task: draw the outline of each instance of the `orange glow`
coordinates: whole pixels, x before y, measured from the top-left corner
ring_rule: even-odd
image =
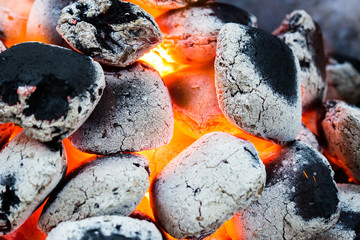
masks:
[[[302,114],[302,121],[309,130],[314,134],[318,136],[317,125],[317,113],[314,109],[314,111],[307,112]]]
[[[150,7],[147,5],[143,3],[147,1],[141,0],[126,0],[124,1],[130,2],[139,6],[144,10],[150,14],[155,18],[165,12],[167,11],[165,10],[163,10]]]

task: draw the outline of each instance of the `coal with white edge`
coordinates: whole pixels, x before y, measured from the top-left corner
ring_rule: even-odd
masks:
[[[298,136],[297,136],[296,140],[302,141],[311,146],[320,152],[322,152],[322,148],[315,134],[314,134],[302,123],[301,129]]]
[[[353,104],[360,107],[360,60],[355,59],[340,55],[336,55],[331,58],[329,63],[326,67],[326,76],[328,85],[326,97],[327,100],[336,99],[341,100],[346,102],[349,104]]]
[[[90,114],[100,99],[103,90],[105,86],[104,75],[101,65],[88,57],[68,49],[52,45],[48,45],[36,42],[27,42],[13,46],[0,54],[0,122],[13,122],[23,128],[25,134],[41,141],[46,142],[64,139],[77,129]]]
[[[6,48],[2,41],[0,39],[0,52],[4,51],[5,49],[6,51]]]
[[[174,120],[171,100],[167,88],[156,70],[146,63],[138,62],[126,68],[109,68],[105,70],[106,87],[102,98],[92,114],[87,120],[75,133],[69,137],[74,146],[85,152],[101,154],[108,154],[123,151],[128,151],[132,152],[153,149],[161,146],[170,142],[172,136],[174,124]]]
[[[160,30],[153,17],[136,5],[120,0],[79,0],[63,9],[56,29],[69,44],[75,49],[105,64],[123,67],[130,65],[140,58],[143,54],[149,51],[155,46],[162,41],[162,35]]]
[[[297,141],[271,154],[265,159],[267,176],[266,185],[262,195],[258,200],[253,202],[247,209],[238,212],[234,217],[234,223],[238,236],[244,236],[240,239],[269,239],[269,235],[273,239],[309,239],[331,228],[336,222],[340,213],[340,204],[337,186],[333,179],[333,172],[326,158],[316,150],[310,146],[299,141]]]
[[[360,153],[359,149],[360,143],[360,108],[348,104],[339,100],[330,100],[324,103],[324,111],[319,114],[319,126],[321,130],[321,135],[325,141],[326,153],[330,155],[335,161],[339,161],[344,170],[359,182],[360,180]]]
[[[67,166],[65,157],[65,153],[63,153],[61,143],[48,145],[27,137],[24,133],[20,133],[8,143],[0,153],[0,236],[8,234],[14,231],[22,225],[43,202],[64,176],[66,171]]]
[[[105,216],[93,217],[78,221],[70,221],[61,223],[48,234],[46,240],[101,240],[113,240],[117,239],[122,240],[161,240],[163,239],[161,234],[154,224],[144,220],[132,219],[134,218],[119,216],[110,216]]]
[[[186,64],[195,63],[203,63],[213,61],[216,54],[216,46],[217,36],[222,26],[227,23],[232,22],[252,26],[256,26],[257,21],[255,16],[241,9],[231,5],[222,3],[209,3],[205,4],[199,5],[169,11],[156,18],[156,20],[164,36],[164,40],[162,46],[166,49],[168,53],[175,61]]]
[[[245,131],[253,135],[282,144],[295,140],[301,128],[301,97],[300,84],[298,74],[299,65],[292,51],[286,44],[276,37],[259,29],[233,23],[229,23],[224,26],[219,33],[217,47],[217,54],[215,62],[215,84],[220,107],[226,117],[234,124]]]
[[[154,180],[151,189],[151,201],[156,220],[166,232],[177,239],[190,238],[201,239],[215,232],[224,222],[228,220],[240,209],[244,209],[261,194],[265,183],[265,168],[252,143],[223,132],[213,132],[205,135],[187,148],[164,167]]]
[[[299,78],[302,88],[302,105],[304,111],[315,108],[321,105],[326,93],[326,79],[325,68],[327,60],[325,56],[321,29],[317,23],[313,21],[310,15],[303,10],[296,10],[286,16],[279,28],[274,31],[274,34],[282,40],[291,48],[298,60],[300,65]]]
[[[200,4],[209,0],[164,0],[147,0],[143,2],[148,6],[158,9],[174,9],[181,8],[192,5],[196,4]]]
[[[131,214],[142,199],[149,186],[149,168],[147,160],[141,155],[127,153],[121,154],[98,157],[90,162],[72,171],[51,195],[42,212],[38,224],[38,228],[45,233],[47,233],[61,222],[79,220],[93,216],[110,215],[116,215],[127,216]]]
[[[341,211],[339,219],[336,224],[333,228],[316,237],[311,240],[352,240],[360,238],[360,186],[353,184],[338,184],[339,193],[341,206]]]

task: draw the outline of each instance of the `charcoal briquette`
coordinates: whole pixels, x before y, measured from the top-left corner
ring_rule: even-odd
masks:
[[[168,143],[171,139],[174,125],[174,120],[171,100],[167,88],[156,70],[146,63],[138,62],[126,68],[109,68],[105,70],[106,87],[102,98],[92,114],[78,130],[69,137],[74,146],[85,152],[101,154],[107,154],[126,151],[134,152],[156,148]]]
[[[163,239],[161,234],[154,224],[144,220],[132,219],[134,218],[119,216],[111,216],[107,215],[105,216],[91,217],[83,220],[62,222],[48,234],[47,240],[83,240],[87,239],[92,240],[98,239],[105,240],[113,240],[117,239],[130,240],[161,240]]]
[[[27,136],[21,132],[8,143],[0,153],[0,236],[8,234],[14,231],[21,226],[42,203],[58,184],[65,174],[67,166],[66,164],[65,153],[63,153],[61,143],[49,145],[40,142]]]
[[[297,141],[272,153],[265,159],[267,178],[263,194],[246,209],[238,212],[234,217],[235,228],[239,236],[244,236],[240,239],[269,239],[269,235],[273,239],[309,239],[331,228],[336,222],[340,214],[340,204],[337,186],[333,179],[334,174],[326,158],[316,150],[302,141]]]
[[[299,65],[292,51],[286,44],[276,37],[259,29],[233,23],[229,23],[224,26],[219,33],[217,47],[217,56],[215,62],[215,84],[220,107],[226,117],[234,124],[245,131],[253,135],[282,144],[295,140],[301,128],[301,98],[300,83],[298,75]]]
[[[158,9],[174,9],[181,8],[196,4],[200,4],[209,0],[164,0],[146,0],[142,2],[148,6],[151,7]]]
[[[257,152],[252,143],[223,132],[215,132],[204,135],[177,156],[163,168],[155,178],[151,188],[150,197],[156,221],[172,236],[179,239],[188,238],[201,239],[215,232],[224,222],[229,220],[239,209],[243,209],[260,196],[265,183],[265,168]]]
[[[320,152],[322,152],[322,148],[321,145],[320,145],[316,135],[311,132],[305,125],[305,124],[302,123],[302,125],[299,134],[296,139],[297,140],[304,142],[309,145],[311,146]]]
[[[0,122],[13,122],[23,128],[25,134],[29,136],[44,142],[64,139],[77,129],[90,114],[99,100],[105,87],[104,74],[100,64],[88,57],[68,49],[52,45],[48,45],[36,42],[28,42],[16,45],[8,49],[0,54]]]
[[[153,17],[136,5],[118,0],[78,0],[78,1],[66,7],[62,10],[60,18],[57,24],[57,30],[68,43],[76,50],[92,57],[98,61],[105,64],[122,67],[130,65],[136,61],[145,53],[149,51],[155,46],[162,41],[162,35],[160,30]]]
[[[339,161],[344,170],[359,182],[360,182],[360,153],[359,149],[360,139],[360,108],[348,104],[339,100],[330,100],[324,103],[324,110],[319,113],[319,125],[326,150],[326,153],[330,155],[335,161]]]
[[[318,24],[314,22],[309,14],[303,10],[296,10],[286,16],[279,28],[275,30],[273,34],[277,36],[287,44],[291,48],[300,64],[299,79],[301,83],[302,91],[302,103],[303,111],[311,110],[320,106],[325,97],[326,91],[326,76],[325,72],[326,60],[323,43],[322,32]]]
[[[156,18],[156,20],[164,36],[164,40],[162,46],[166,49],[168,53],[175,61],[186,64],[195,63],[203,63],[213,61],[216,54],[216,46],[217,36],[222,26],[227,23],[232,22],[252,26],[256,26],[256,17],[253,15],[241,9],[234,6],[222,3],[208,3],[206,4],[193,6],[169,11]]]
[[[110,215],[116,215],[127,216],[132,213],[143,197],[149,186],[149,168],[147,160],[142,156],[135,154],[125,153],[99,157],[78,168],[71,172],[59,186],[50,196],[41,214],[38,224],[38,228],[45,233],[47,233],[61,222],[79,220],[93,216]]]

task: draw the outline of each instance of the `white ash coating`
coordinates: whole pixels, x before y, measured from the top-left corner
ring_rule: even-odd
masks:
[[[235,214],[234,221],[237,236],[244,240],[283,239],[309,239],[331,228],[336,223],[340,213],[340,205],[337,188],[333,178],[334,174],[326,158],[317,151],[308,145],[297,140],[295,143],[283,148],[278,152],[274,152],[271,162],[266,165],[267,175],[267,182],[262,195],[258,200],[253,202],[248,208]],[[264,161],[268,162],[269,158]]]
[[[208,1],[209,0],[147,0],[143,2],[148,6],[153,7],[159,9],[174,9],[181,8],[189,6],[193,4],[200,3]]]
[[[226,117],[232,123],[250,134],[270,140],[280,144],[295,140],[301,128],[301,100],[300,83],[297,78],[298,64],[290,49],[287,49],[285,55],[283,50],[288,47],[275,37],[256,29],[236,24],[230,23],[224,26],[221,30],[218,37],[217,54],[215,62],[215,84],[220,108]],[[269,59],[265,62],[259,59],[253,60],[259,54],[264,50],[273,52],[272,56],[277,55],[284,59],[291,61],[295,64],[296,70],[275,65],[278,69],[268,67],[279,59]],[[269,71],[280,74],[270,79],[266,76],[262,76],[261,69],[266,67]],[[253,43],[260,45],[265,50],[254,47],[252,50],[248,50],[248,45]],[[266,40],[271,39],[274,46]],[[277,51],[279,46],[279,43],[281,51]],[[249,51],[247,54],[243,51]],[[257,65],[256,61],[260,61]]]
[[[15,104],[10,104],[0,97],[0,123],[12,122],[23,128],[25,134],[42,142],[49,142],[53,140],[61,140],[67,137],[81,125],[91,113],[100,99],[102,92],[105,87],[104,73],[100,64],[92,60],[91,58],[68,49],[61,47],[34,42],[26,42],[14,46],[1,53],[0,60],[2,56],[11,60],[5,60],[1,64],[5,65],[9,63],[10,67],[21,67],[21,70],[14,69],[11,71],[17,71],[17,76],[9,75],[4,71],[4,78],[0,80],[0,84],[4,84],[7,81],[11,81],[18,87],[15,91],[11,89],[17,96],[17,100]],[[59,115],[60,102],[52,102],[53,109],[49,108],[50,101],[54,98],[54,94],[58,94],[67,105],[64,113],[60,116],[41,118],[43,113],[55,115]],[[77,74],[74,69],[86,71],[84,74]],[[24,57],[25,51],[29,51],[32,55]],[[17,62],[20,57],[26,59],[30,62],[21,61]],[[84,79],[74,78],[72,74],[77,76],[81,75]],[[63,90],[66,96],[62,96],[58,91]],[[69,96],[72,89],[75,94],[74,96]],[[37,100],[31,103],[33,95]],[[57,78],[60,76],[65,77],[61,81]],[[64,69],[70,65],[72,65],[72,69]],[[56,65],[58,70],[50,69]],[[26,113],[30,109],[32,109],[30,114]],[[61,70],[64,74],[56,73]],[[44,70],[44,65],[49,67]],[[53,87],[57,90],[48,89]],[[41,87],[46,83],[46,87]],[[88,82],[83,85],[82,82]],[[42,97],[37,99],[39,95]]]
[[[168,54],[176,61],[183,64],[200,63],[204,63],[213,61],[216,55],[216,45],[218,33],[223,25],[229,22],[233,22],[250,26],[257,27],[257,20],[255,16],[241,9],[234,6],[221,3],[209,3],[205,4],[184,8],[169,11],[156,18],[156,21],[159,25],[160,29],[164,35],[164,39],[162,43],[163,48],[166,49]]]
[[[170,142],[173,133],[174,121],[172,105],[169,93],[165,85],[157,71],[149,65],[140,61],[126,68],[122,69],[113,69],[105,72],[105,77],[107,86],[104,91],[102,98],[92,114],[87,120],[75,133],[69,137],[74,146],[83,151],[92,153],[103,154],[108,154],[123,151],[127,151],[134,152],[157,148]]]
[[[341,212],[340,217],[338,221],[334,227],[324,233],[313,239],[314,240],[351,240],[356,239],[360,236],[359,226],[360,204],[360,186],[353,184],[338,184],[339,193],[341,206]]]
[[[65,156],[66,154],[62,153],[62,148],[59,142],[58,149],[52,148],[36,140],[30,138],[21,132],[8,143],[0,153],[0,236],[8,234],[20,227],[43,202],[64,176],[67,166]]]
[[[345,101],[349,104],[353,104],[359,106],[360,106],[360,71],[355,68],[351,63],[346,61],[341,63],[334,59],[330,59],[330,63],[326,67],[326,73],[328,86],[327,90],[326,99],[336,99]]]
[[[203,136],[172,160],[156,177],[151,188],[151,199],[155,217],[158,223],[172,236],[179,239],[188,238],[194,238],[201,239],[215,232],[223,223],[231,218],[235,212],[246,207],[261,194],[266,179],[265,168],[258,156],[257,152],[252,143],[223,132],[214,132]]]
[[[123,67],[127,66],[135,62],[145,53],[149,51],[162,41],[162,34],[153,17],[136,5],[118,0],[79,0],[76,2],[66,7],[62,10],[60,18],[57,24],[57,30],[62,36],[74,49],[92,57],[98,61],[105,64]]]
[[[314,134],[302,123],[301,129],[298,136],[297,136],[296,140],[299,140],[306,143],[307,144],[311,146],[320,152],[322,152],[322,148],[318,141],[318,140],[315,134]]]
[[[314,22],[309,14],[303,10],[295,10],[286,16],[281,25],[278,29],[274,31],[274,35],[278,36],[282,40],[292,49],[300,64],[299,78],[302,88],[302,105],[304,111],[313,108],[317,107],[321,104],[325,97],[326,92],[326,88],[325,65],[326,61],[321,30],[318,25]]]
[[[56,30],[56,25],[61,13],[61,10],[68,5],[75,2],[75,0],[35,0],[32,6],[28,19],[26,27],[26,36],[28,40],[39,41],[46,43],[65,46],[66,45],[68,46]]]
[[[127,216],[132,213],[143,197],[149,186],[149,173],[147,160],[140,155],[127,153],[128,154],[121,154],[98,157],[94,160],[82,166],[70,173],[56,191],[51,194],[49,199],[44,208],[38,223],[38,228],[45,233],[47,233],[61,222],[78,220],[94,216],[109,215],[118,215]]]
[[[134,218],[119,216],[100,216],[98,217],[93,217],[77,221],[62,222],[48,234],[46,240],[74,240],[95,239],[110,240],[115,239],[138,240],[161,240],[163,239],[161,234],[154,224],[144,220],[132,219]]]
[[[0,52],[7,50],[6,49],[6,48],[2,41],[0,39]]]
[[[347,172],[358,181],[360,181],[360,153],[359,149],[360,139],[360,108],[348,104],[339,100],[330,100],[324,103],[325,111],[324,116],[320,116],[321,118],[319,123],[322,129],[323,136],[326,141],[326,145],[327,153],[336,159],[337,158],[342,163],[341,165],[344,169]]]

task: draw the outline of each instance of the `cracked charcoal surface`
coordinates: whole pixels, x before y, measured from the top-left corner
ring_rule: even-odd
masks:
[[[279,28],[274,31],[274,34],[282,40],[291,48],[299,62],[300,65],[299,78],[302,88],[302,101],[303,111],[306,111],[310,109],[315,108],[321,105],[326,93],[326,75],[325,73],[326,59],[324,51],[322,33],[318,24],[314,22],[309,14],[302,10],[296,10],[286,16]]]
[[[246,207],[260,195],[265,183],[265,169],[253,145],[247,141],[222,132],[214,132],[203,136],[177,156],[156,176],[151,189],[151,199],[155,217],[164,230],[175,238],[195,238],[200,239],[214,233],[223,223],[231,218],[235,212]]]
[[[105,69],[106,87],[102,98],[92,114],[87,120],[70,138],[73,145],[83,151],[100,154],[109,154],[124,151],[136,152],[156,148],[168,143],[171,139],[174,125],[174,121],[171,100],[167,89],[160,76],[157,71],[147,64],[138,62],[124,69],[111,68]]]
[[[216,46],[217,36],[222,26],[227,23],[232,22],[252,26],[256,26],[256,17],[253,15],[241,9],[231,5],[220,3],[208,3],[206,4],[168,11],[155,19],[164,35],[164,39],[162,46],[167,49],[168,54],[176,61],[184,64],[195,63],[204,63],[214,60],[216,53]]]
[[[360,87],[360,61],[353,59],[341,56],[332,56],[336,58],[330,59],[330,63],[326,66],[326,73],[328,85],[326,99],[336,99],[345,101],[349,104],[353,104],[360,107],[360,91],[358,90]]]
[[[57,30],[68,43],[75,49],[105,64],[123,67],[130,65],[155,46],[162,41],[162,35],[153,17],[136,5],[118,0],[106,0],[102,1],[90,0],[79,0],[63,9],[57,25]]]
[[[152,7],[159,9],[174,9],[181,8],[196,4],[200,4],[209,0],[148,0],[143,3],[149,6]]]
[[[24,129],[24,133],[34,138],[44,142],[48,142],[56,139],[63,139],[69,135],[80,126],[83,121],[87,118],[101,97],[102,91],[105,86],[103,71],[100,65],[89,57],[61,47],[34,42],[29,42],[16,45],[8,49],[0,54],[0,122],[13,122]]]
[[[265,162],[271,162],[266,165],[267,179],[266,185],[262,195],[259,199],[251,204],[246,210],[238,212],[234,217],[234,221],[239,234],[244,234],[244,239],[268,239],[269,235],[273,239],[308,239],[329,229],[336,223],[340,213],[340,205],[337,187],[333,179],[333,173],[325,157],[308,145],[299,141],[298,140],[270,156]]]
[[[302,123],[301,129],[298,136],[297,136],[296,140],[299,140],[311,146],[320,152],[322,152],[322,147],[321,147],[315,134],[314,134],[306,127],[304,123]]]
[[[117,239],[126,240],[161,240],[163,239],[161,234],[154,224],[144,220],[132,219],[134,218],[119,216],[101,216],[97,217],[93,217],[78,221],[70,221],[61,223],[49,233],[47,240],[113,240]]]
[[[35,0],[32,6],[28,19],[26,29],[26,36],[28,40],[37,41],[41,41],[45,43],[59,45],[66,47],[70,47],[63,39],[56,30],[56,26],[62,10],[66,6],[75,2],[75,0]]]
[[[94,216],[107,215],[116,215],[127,216],[131,214],[143,197],[149,186],[149,169],[147,160],[140,155],[127,153],[102,157],[98,157],[94,160],[82,166],[71,172],[55,191],[51,195],[43,210],[38,223],[38,228],[45,233],[47,233],[61,222],[70,221],[75,221]]]
[[[325,141],[325,147],[329,155],[340,161],[343,168],[347,172],[358,181],[360,181],[360,153],[359,149],[360,139],[360,108],[348,104],[339,100],[328,100],[324,105],[324,112],[319,114],[319,124],[321,129],[322,137]]]
[[[60,181],[63,177],[66,171],[66,166],[65,154],[62,154],[62,149],[55,150],[42,143],[28,137],[21,132],[8,143],[0,153],[0,223],[7,222],[4,226],[0,224],[0,236],[8,234],[14,231],[21,226],[47,197]]]
[[[217,56],[215,62],[215,84],[220,107],[226,117],[234,124],[249,133],[275,142],[281,144],[295,140],[301,128],[301,99],[300,84],[297,73],[299,66],[290,48],[280,40],[269,34],[258,29],[236,24],[230,23],[224,26],[219,33],[217,49]]]
[[[360,188],[358,185],[350,184],[338,184],[339,193],[341,205],[341,212],[339,220],[333,228],[317,237],[311,240],[339,240],[337,239],[346,240],[352,240],[360,238],[360,197]]]

